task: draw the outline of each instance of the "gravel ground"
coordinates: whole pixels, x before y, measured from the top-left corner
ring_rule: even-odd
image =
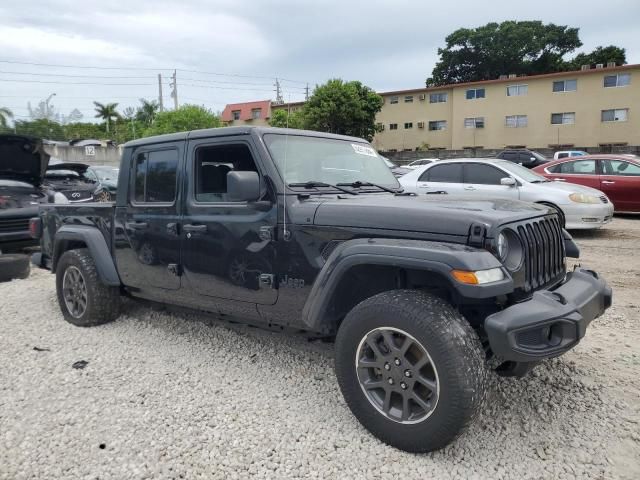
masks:
[[[53,275],[35,270],[29,279],[0,284],[0,478],[10,480],[28,478],[185,478],[365,478],[555,478],[640,478],[640,332],[638,314],[640,218],[618,218],[604,230],[576,235],[583,252],[583,263],[600,271],[614,287],[614,305],[605,316],[593,323],[586,338],[576,349],[560,359],[545,362],[524,380],[494,378],[488,404],[480,418],[465,435],[442,451],[424,455],[407,454],[380,443],[365,431],[348,411],[339,391],[334,374],[331,346],[248,328],[215,323],[199,315],[152,310],[132,301],[119,321],[105,326],[81,330],[64,322],[57,306]],[[79,361],[88,362],[84,368],[72,368]]]

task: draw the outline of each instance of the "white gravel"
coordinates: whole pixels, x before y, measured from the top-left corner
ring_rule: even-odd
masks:
[[[465,435],[444,450],[426,455],[407,454],[382,444],[365,431],[346,408],[334,376],[331,346],[248,328],[215,323],[202,316],[153,310],[132,302],[121,319],[106,326],[83,329],[64,323],[55,300],[54,277],[45,271],[33,271],[31,278],[0,285],[0,479],[14,480],[30,478],[96,479],[151,478],[217,479],[264,478],[532,478],[640,478],[640,384],[640,330],[638,326],[638,299],[640,262],[629,247],[640,240],[640,219],[616,219],[607,231],[579,236],[586,262],[601,270],[615,287],[615,306],[591,327],[586,338],[576,350],[557,360],[546,362],[523,380],[495,378],[488,405],[480,418]],[[89,362],[84,369],[71,368],[80,359]]]

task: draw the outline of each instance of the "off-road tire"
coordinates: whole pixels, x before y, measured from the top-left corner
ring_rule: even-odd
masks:
[[[28,255],[20,254],[0,254],[0,282],[6,282],[15,279],[25,279],[29,277],[30,271],[30,259]]]
[[[58,261],[56,271],[56,285],[58,301],[65,320],[74,325],[84,327],[95,326],[107,323],[117,319],[120,313],[121,299],[119,288],[104,285],[100,280],[94,261],[87,249],[74,249],[64,253]],[[80,317],[72,315],[64,299],[63,286],[64,273],[71,267],[75,267],[80,273],[86,286],[86,308]]]
[[[423,292],[411,290],[395,290],[381,293],[365,300],[352,309],[341,324],[337,335],[335,347],[335,366],[338,382],[347,404],[360,423],[382,441],[397,448],[410,452],[426,452],[442,448],[459,436],[478,414],[485,400],[488,377],[485,355],[478,336],[461,314],[441,298]],[[359,346],[369,331],[385,327],[401,330],[409,334],[425,348],[437,371],[439,390],[438,400],[432,413],[418,423],[401,423],[390,419],[372,405],[360,384],[356,367],[356,356]]]

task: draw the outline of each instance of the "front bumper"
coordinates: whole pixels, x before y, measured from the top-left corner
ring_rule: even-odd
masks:
[[[529,300],[516,304],[490,316],[485,321],[485,328],[493,354],[505,361],[524,362],[536,362],[546,358],[556,357],[575,347],[584,335],[590,322],[603,314],[612,304],[612,290],[594,271],[578,268],[567,275],[567,280],[559,287],[553,290],[542,290],[535,292]]]
[[[566,228],[569,230],[580,229],[592,229],[601,227],[612,221],[614,210],[614,205],[610,202],[606,204],[579,204],[577,203],[563,206],[563,212],[565,215]]]

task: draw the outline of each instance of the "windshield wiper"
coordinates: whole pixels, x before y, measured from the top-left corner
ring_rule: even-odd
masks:
[[[357,188],[364,186],[371,186],[376,187],[382,190],[395,194],[400,193],[400,190],[373,183],[366,181],[365,182],[361,181],[356,181],[349,183],[338,183],[337,186],[348,186],[352,187]]]
[[[336,189],[346,193],[354,195],[358,195],[358,192],[341,187],[340,184],[335,185],[323,182],[317,181],[306,181],[308,182],[295,183],[291,183],[287,185],[290,187],[301,187],[311,189],[309,188],[322,187],[327,187]]]

